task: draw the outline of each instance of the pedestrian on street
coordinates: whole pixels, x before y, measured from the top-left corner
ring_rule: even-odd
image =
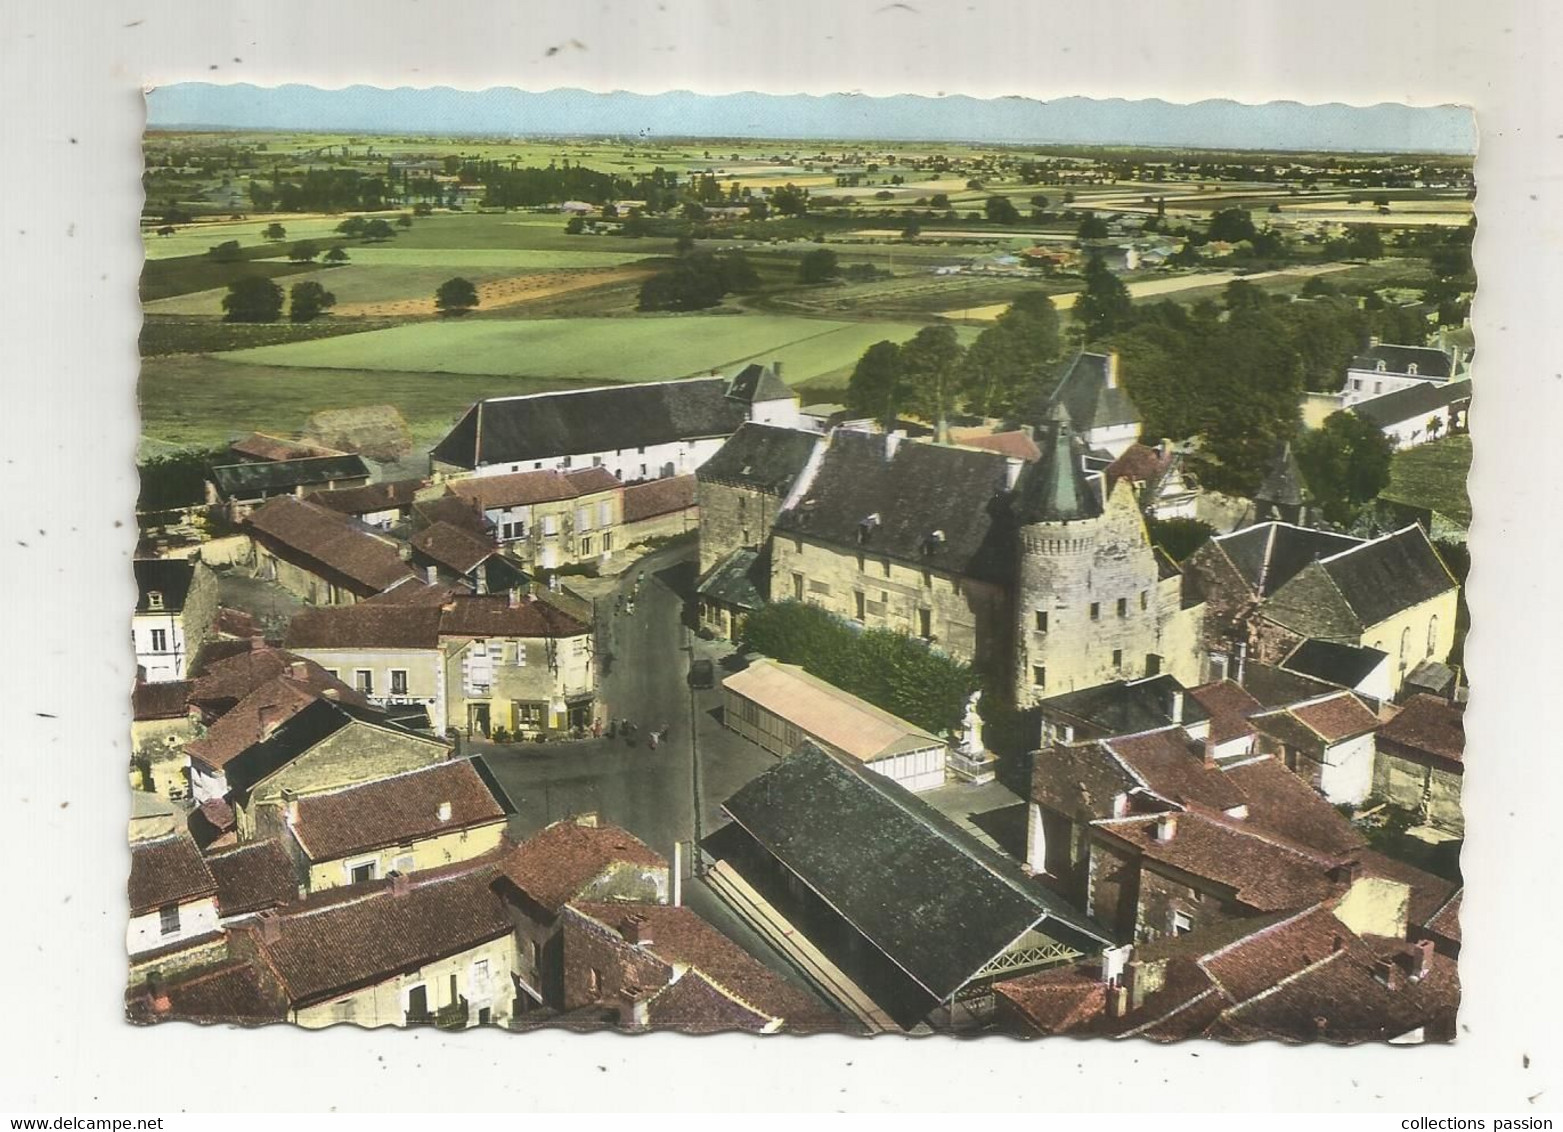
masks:
[[[652,732],[649,737],[648,742],[649,749],[654,750],[657,748],[659,740],[657,732]]]

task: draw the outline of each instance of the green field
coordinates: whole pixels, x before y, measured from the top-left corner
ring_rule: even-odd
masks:
[[[593,320],[551,319],[514,320],[504,319],[430,322],[341,337],[234,351],[219,356],[227,360],[265,366],[503,375],[599,381],[637,381],[667,379],[733,369],[751,361],[782,360],[787,381],[796,384],[848,373],[866,347],[881,339],[906,340],[921,327],[915,323],[865,323],[766,315],[728,313]]]
[[[1470,435],[1456,435],[1437,441],[1398,451],[1392,459],[1390,485],[1380,494],[1387,499],[1434,510],[1463,525],[1469,525],[1473,514],[1466,484],[1473,454]]]
[[[320,239],[333,236],[342,216],[319,216],[295,217],[282,214],[268,214],[260,218],[242,221],[218,221],[176,225],[176,234],[169,236],[155,236],[156,226],[143,230],[145,257],[152,260],[204,254],[209,248],[236,239],[244,248],[268,245],[284,250],[293,242],[304,239]],[[264,240],[262,233],[271,223],[280,223],[286,229],[287,237],[281,244]],[[380,214],[392,217],[396,213]]]

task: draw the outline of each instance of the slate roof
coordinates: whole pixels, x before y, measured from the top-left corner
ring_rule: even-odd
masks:
[[[1421,527],[1413,525],[1324,559],[1320,563],[1364,628],[1380,623],[1397,613],[1456,588],[1457,583],[1435,551]]]
[[[1109,355],[1081,352],[1067,364],[1048,406],[1063,405],[1075,430],[1082,433],[1100,428],[1139,423],[1142,418],[1120,382],[1109,385]]]
[[[728,382],[720,376],[677,381],[615,385],[486,400],[476,403],[430,454],[435,460],[465,468],[553,458],[578,453],[618,450],[732,434],[747,418],[748,405],[727,395]]]
[[[624,488],[622,505],[623,522],[627,524],[687,509],[697,504],[697,482],[694,474],[659,479],[629,485]]]
[[[585,495],[617,490],[621,482],[605,468],[596,466],[566,472],[544,469],[501,475],[477,476],[449,483],[448,492],[458,497],[475,503],[486,511],[575,499]]]
[[[772,366],[763,366],[757,363],[751,363],[738,373],[732,380],[727,389],[727,396],[750,404],[795,398],[794,393]]]
[[[216,895],[217,884],[194,842],[188,835],[178,833],[165,837],[137,842],[130,846],[131,865],[128,883],[131,916],[148,914],[166,905],[184,903]]]
[[[1277,708],[1312,698],[1327,695],[1337,690],[1335,685],[1280,667],[1258,663],[1250,659],[1244,662],[1242,685],[1245,691],[1255,698],[1266,708]]]
[[[468,830],[504,822],[509,811],[496,795],[491,775],[486,776],[477,759],[457,759],[345,788],[302,796],[297,800],[297,814],[287,824],[307,860],[318,863],[392,845],[404,844],[458,830]],[[449,804],[449,817],[441,818],[441,807]]]
[[[1363,540],[1277,522],[1266,522],[1227,535],[1214,537],[1210,542],[1225,554],[1252,590],[1261,596],[1269,596],[1291,579],[1309,563],[1361,545]]]
[[[1386,366],[1385,372],[1409,377],[1409,366],[1414,364],[1419,368],[1416,377],[1429,380],[1446,381],[1451,375],[1451,358],[1441,350],[1432,347],[1380,344],[1370,347],[1353,358],[1348,369],[1358,371],[1377,372],[1378,362],[1383,361]]]
[[[416,494],[425,484],[420,478],[371,484],[358,487],[313,492],[305,497],[308,501],[341,513],[359,516],[383,511],[398,510],[410,507]]]
[[[1317,638],[1310,638],[1301,642],[1282,662],[1282,667],[1346,688],[1353,688],[1373,673],[1387,659],[1388,653],[1366,646],[1346,644]]]
[[[1302,474],[1293,451],[1291,442],[1287,440],[1280,444],[1268,467],[1266,476],[1254,497],[1255,501],[1287,506],[1300,506],[1304,501],[1305,494]]]
[[[247,932],[281,982],[291,1005],[296,1008],[324,1001],[352,990],[372,985],[504,936],[514,929],[504,903],[493,887],[499,872],[489,860],[458,871],[413,874],[404,887],[389,886],[340,902],[296,912],[283,912],[272,919],[277,938],[268,941],[259,929]]]
[[[1465,736],[1463,724],[1464,708],[1427,694],[1417,694],[1408,699],[1399,712],[1379,733],[1379,741],[1426,754],[1457,766],[1463,763]]]
[[[438,521],[412,536],[411,545],[416,552],[461,575],[467,575],[498,549],[492,540],[447,522]]]
[[[667,860],[624,829],[609,825],[582,825],[575,818],[555,822],[531,836],[503,856],[501,867],[507,880],[548,912],[557,914],[564,905],[579,896],[595,880],[613,866],[620,863],[665,870],[668,866]]]
[[[768,1019],[817,1019],[826,1012],[812,997],[781,979],[686,906],[575,901],[568,908],[622,936],[633,919],[650,942],[632,945],[669,965],[682,964],[706,977],[712,985]],[[727,1028],[718,1026],[699,1027],[700,1019],[682,1013],[686,1027],[693,1023],[696,1029]],[[672,1013],[672,1003],[663,1008]],[[742,1021],[741,1014],[730,1021]]]
[[[1045,716],[1068,716],[1072,722],[1092,729],[1102,737],[1129,735],[1164,727],[1173,722],[1171,713],[1174,694],[1184,691],[1182,685],[1168,673],[1153,677],[1113,682],[1045,698],[1038,705]],[[1202,722],[1210,717],[1200,701],[1185,694],[1181,723],[1185,725]]]
[[[137,722],[184,718],[189,712],[187,700],[194,684],[189,681],[167,681],[151,683],[138,682],[132,692],[132,704],[133,720]]]
[[[1471,385],[1469,378],[1440,384],[1420,383],[1360,402],[1352,406],[1351,411],[1380,428],[1408,421],[1422,422],[1430,415],[1438,410],[1470,399]]]
[[[417,576],[400,557],[395,547],[350,517],[290,496],[278,496],[267,501],[244,519],[243,525],[271,547],[292,551],[354,584],[364,594],[383,591]]]
[[[1063,409],[1055,404],[1051,417],[1044,427],[1039,459],[1024,470],[1018,492],[1017,513],[1021,523],[1052,523],[1072,521],[1100,516],[1103,509],[1097,490],[1083,469],[1084,449]]]
[[[217,466],[211,469],[211,479],[224,498],[251,497],[264,493],[290,492],[299,487],[355,479],[367,479],[371,473],[361,457],[355,454],[309,457],[297,459],[251,462]]]
[[[161,559],[134,559],[133,568],[138,590],[135,613],[159,612],[174,613],[181,611],[194,577],[196,563],[192,560],[165,558]],[[162,607],[157,610],[151,610],[147,595],[153,592],[162,593]]]
[[[768,571],[761,568],[761,552],[754,550],[741,548],[733,551],[713,565],[697,586],[699,596],[739,609],[750,610],[757,608],[766,601],[761,586],[768,586]]]
[[[206,863],[216,882],[218,908],[221,916],[227,918],[281,906],[298,899],[298,882],[292,863],[279,841],[268,839],[206,856]]]
[[[1045,934],[1060,933],[1066,942],[1109,941],[1105,933],[1023,872],[1015,862],[992,850],[901,786],[858,764],[805,744],[730,797],[723,808],[754,839],[825,900],[863,936],[939,1001],[948,997],[1035,924]]]
[[[795,505],[779,512],[774,531],[783,536],[796,534],[849,552],[888,557],[922,568],[999,583],[1011,579],[1013,534],[1007,513],[1006,459],[996,454],[901,440],[892,458],[886,459],[887,437],[839,428],[832,435],[814,478]]]
[[[746,422],[695,472],[698,480],[740,485],[785,498],[817,445],[823,442],[821,434]]]
[[[757,704],[761,709],[790,722],[813,741],[865,763],[913,751],[944,747],[943,739],[810,674],[800,666],[785,664],[763,657],[723,680],[723,688]]]

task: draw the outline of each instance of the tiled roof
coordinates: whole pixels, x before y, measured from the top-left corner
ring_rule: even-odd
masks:
[[[1463,895],[1463,888],[1454,893],[1423,925],[1430,932],[1456,943],[1461,941],[1460,914]]]
[[[567,472],[545,469],[500,475],[477,476],[453,482],[448,485],[449,492],[462,499],[473,502],[485,510],[499,509],[575,499],[585,495],[617,490],[621,485],[617,478],[604,467],[592,467]]]
[[[626,486],[623,491],[623,522],[631,523],[687,509],[697,504],[697,482],[694,474],[664,478]]]
[[[231,451],[236,454],[266,461],[284,461],[310,457],[339,456],[348,454],[309,442],[292,440],[257,432],[229,445]]]
[[[1463,721],[1464,707],[1430,695],[1418,694],[1410,698],[1379,734],[1379,742],[1388,742],[1458,764],[1462,762],[1465,743]]]
[[[273,730],[305,708],[319,701],[319,692],[307,683],[290,676],[278,676],[247,695],[212,724],[206,734],[190,742],[186,748],[187,753],[212,770],[222,770],[226,764],[266,736],[268,729]]]
[[[1225,768],[1226,776],[1245,796],[1248,813],[1242,824],[1274,839],[1278,839],[1326,857],[1347,857],[1359,851],[1366,843],[1365,839],[1340,812],[1299,776],[1274,757],[1260,756]]]
[[[127,1019],[138,1024],[151,1024],[166,1021],[181,1021],[208,1024],[262,1025],[286,1020],[286,1003],[280,986],[263,963],[244,961],[226,961],[217,966],[181,973],[152,985],[142,984],[130,987],[125,994]]]
[[[420,531],[412,537],[411,544],[415,551],[458,574],[467,575],[491,555],[498,552],[493,540],[441,520]]]
[[[212,631],[220,637],[243,641],[252,640],[262,635],[259,620],[250,612],[220,606],[212,626]]]
[[[174,834],[166,837],[138,842],[131,846],[131,865],[128,887],[131,916],[147,914],[167,905],[176,904],[216,895],[217,885],[193,840],[185,834]]]
[[[1255,715],[1253,723],[1262,730],[1269,730],[1276,716],[1287,717],[1300,723],[1326,744],[1332,744],[1373,731],[1381,724],[1373,711],[1354,694],[1348,691],[1342,691],[1322,698],[1292,705],[1278,712]]]
[[[1353,405],[1351,411],[1381,428],[1409,421],[1423,423],[1428,416],[1442,408],[1470,400],[1471,384],[1468,379],[1439,384],[1419,383]]]
[[[343,701],[364,706],[367,702],[362,695],[329,674],[315,662],[278,648],[250,646],[235,654],[205,665],[204,670],[199,670],[189,696],[189,702],[209,713],[222,714],[253,693],[283,675],[314,692],[323,693],[330,689]]]
[[[747,1004],[734,994],[727,992],[697,969],[691,969],[654,995],[647,1003],[647,1022],[652,1029],[697,1034],[739,1030],[774,1032],[781,1020]]]
[[[1041,1034],[1067,1033],[1078,1029],[1105,1013],[1107,1005],[1107,985],[1091,971],[1075,967],[1064,968],[995,983],[993,989],[998,998],[1008,1004]]]
[[[858,764],[806,743],[729,797],[724,807],[743,830],[936,999],[942,1000],[970,980],[979,969],[1033,927],[1082,948],[1107,939],[1104,932],[1022,871],[1016,862],[994,851],[900,785]]]
[[[152,683],[138,682],[133,690],[132,697],[133,720],[139,722],[182,718],[189,712],[187,699],[194,685],[189,681],[166,681]]]
[[[779,512],[775,526],[778,535],[806,537],[854,553],[888,557],[922,568],[993,581],[1004,582],[1013,575],[1013,533],[1006,507],[1006,459],[996,454],[902,440],[887,459],[887,437],[839,428],[832,433],[813,480],[794,506]]]
[[[1365,849],[1353,855],[1366,875],[1379,877],[1405,884],[1410,888],[1410,902],[1407,910],[1408,924],[1423,925],[1430,921],[1461,888],[1460,882],[1433,874],[1408,863],[1370,849]]]
[[[274,939],[258,928],[247,929],[249,936],[279,978],[294,1008],[324,1001],[357,988],[369,986],[509,934],[514,929],[504,903],[493,887],[498,872],[490,860],[457,871],[417,874],[357,898],[299,912],[281,912],[271,920]]]
[[[1268,522],[1245,528],[1228,535],[1215,537],[1210,541],[1222,550],[1253,591],[1261,596],[1271,595],[1311,562],[1360,546],[1363,540],[1278,522]]]
[[[370,532],[352,518],[288,495],[272,498],[245,518],[242,524],[274,548],[288,549],[356,584],[366,592],[379,592],[417,576],[400,557],[393,545]]]
[[[749,403],[760,403],[769,401],[793,399],[796,395],[772,366],[765,366],[758,363],[751,363],[738,373],[732,380],[727,389],[726,395],[730,398]]]
[[[621,863],[656,869],[667,869],[667,860],[625,830],[612,826],[587,826],[571,818],[551,824],[525,840],[503,857],[502,868],[507,879],[539,905],[553,913],[582,893],[589,885],[612,866]]]
[[[696,471],[697,480],[743,485],[784,498],[817,445],[824,441],[820,434],[755,423],[746,422]]]
[[[154,559],[138,558],[133,561],[133,572],[139,589],[135,613],[161,612],[166,613],[181,612],[198,564],[192,560],[166,558]],[[162,599],[160,608],[153,610],[147,596],[151,593],[159,593]]]
[[[298,899],[298,883],[291,861],[279,841],[269,839],[206,856],[206,862],[216,882],[219,913],[225,918],[281,906]]]
[[[1096,742],[1080,744],[1060,744],[1037,751],[1033,754],[1032,797],[1058,812],[1070,817],[1106,818],[1112,815],[1114,799],[1135,789],[1139,784],[1121,763],[1107,756]]]
[[[1127,479],[1136,484],[1155,484],[1169,470],[1175,459],[1173,452],[1138,443],[1129,446],[1106,470],[1107,481],[1110,489],[1121,479]]]
[[[1181,727],[1168,727],[1157,731],[1106,740],[1102,745],[1119,759],[1134,776],[1156,795],[1180,806],[1194,806],[1215,811],[1225,811],[1245,804],[1245,796],[1219,768],[1204,761],[1204,744],[1190,737]]]
[[[1189,689],[1188,695],[1204,709],[1209,718],[1209,735],[1212,743],[1221,744],[1253,733],[1254,729],[1247,717],[1263,710],[1263,705],[1247,691],[1229,678]]]
[[[1346,688],[1353,688],[1370,675],[1387,659],[1387,654],[1380,650],[1365,646],[1348,644],[1316,638],[1308,638],[1301,642],[1282,662],[1282,667]]]
[[[1015,430],[992,433],[979,433],[975,435],[960,435],[961,430],[951,430],[952,442],[962,446],[996,453],[1008,457],[1017,458],[1030,463],[1040,459],[1041,451],[1036,442],[1026,430]]]
[[[497,798],[475,760],[457,759],[347,788],[299,797],[296,816],[288,822],[294,837],[309,860],[317,863],[395,844],[405,844],[452,831],[468,830],[505,821],[507,810]]]
[[[486,400],[476,403],[431,453],[435,460],[465,468],[552,458],[570,454],[616,450],[732,434],[747,417],[748,405],[727,396],[728,381],[720,376],[690,380],[617,385]]]
[[[458,597],[443,606],[439,626],[439,635],[478,638],[524,638],[573,637],[590,632],[590,627],[542,599],[522,598],[512,603],[508,595],[489,594]]]
[[[1262,664],[1250,659],[1243,663],[1242,687],[1266,708],[1271,709],[1330,694],[1338,689],[1335,685],[1276,666]]]
[[[344,606],[322,606],[302,609],[289,623],[285,643],[291,649],[435,649],[438,645],[438,631],[442,613],[440,605],[401,605],[371,602]],[[431,588],[409,584],[391,592],[414,591]]]
[[[783,664],[769,658],[761,658],[723,680],[724,688],[757,704],[763,710],[795,725],[806,737],[865,763],[894,755],[944,746],[943,740],[929,732],[840,689],[794,665]]]
[[[290,491],[305,486],[350,480],[365,480],[371,473],[362,458],[355,454],[337,456],[312,457],[284,460],[241,463],[212,467],[210,477],[224,498],[249,497],[257,493]]]
[[[1376,372],[1379,361],[1385,363],[1385,372],[1408,377],[1410,365],[1417,365],[1417,377],[1429,380],[1446,380],[1451,374],[1451,357],[1441,350],[1430,347],[1381,344],[1372,346],[1352,359],[1349,370]]]
[[[473,499],[448,491],[447,493],[431,500],[416,501],[411,507],[416,521],[423,525],[445,522],[483,537],[491,537],[493,528],[486,518],[479,504]]]
[[[682,963],[706,976],[715,985],[749,1007],[773,1019],[817,1019],[824,1009],[811,997],[774,974],[686,906],[584,902],[571,902],[570,909],[622,935],[630,920],[636,921],[643,938],[650,941],[636,946],[670,965]]]
[[[311,502],[344,514],[361,515],[410,507],[418,490],[422,488],[424,481],[417,479],[371,483],[360,487],[314,492],[305,497]]]

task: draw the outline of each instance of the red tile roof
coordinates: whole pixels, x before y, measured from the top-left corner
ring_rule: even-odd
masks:
[[[1194,806],[1216,811],[1224,811],[1245,804],[1245,796],[1217,766],[1204,761],[1204,743],[1191,738],[1181,727],[1169,727],[1156,731],[1106,740],[1102,742],[1152,793],[1181,806]]]
[[[378,512],[403,509],[410,506],[416,494],[424,486],[424,481],[416,479],[376,483],[352,488],[312,492],[305,497],[308,501],[344,514],[359,516]]]
[[[956,437],[955,442],[965,447],[977,448],[1030,462],[1034,462],[1040,459],[1040,450],[1035,442],[1025,430],[1012,431],[970,436],[962,438]]]
[[[206,863],[216,882],[219,913],[225,918],[277,907],[298,899],[298,883],[292,864],[279,841],[265,840],[206,856]]]
[[[1106,1012],[1107,985],[1092,970],[1069,967],[1057,970],[995,983],[993,989],[1001,1002],[1001,1014],[1005,1004],[1038,1032],[1045,1035],[1066,1033],[1079,1029]]]
[[[445,833],[504,823],[505,811],[471,761],[460,759],[341,789],[298,798],[296,815],[288,824],[305,857],[317,863],[391,845],[404,844]]]
[[[442,613],[439,605],[366,602],[348,606],[326,606],[306,608],[294,616],[287,629],[285,644],[292,649],[432,650],[438,647],[438,628]],[[410,585],[391,592],[429,588]]]
[[[507,854],[501,864],[506,877],[532,900],[554,914],[612,866],[621,863],[666,870],[668,861],[629,833],[614,826],[585,826],[571,818],[555,823],[532,835]]]
[[[334,689],[341,701],[363,707],[368,703],[360,694],[329,674],[315,662],[281,649],[260,645],[208,664],[194,682],[189,697],[190,702],[209,713],[222,714],[248,696],[280,677],[287,676],[317,692]]]
[[[254,615],[246,611],[222,607],[218,611],[213,623],[213,631],[218,637],[240,640],[251,640],[262,636],[262,630],[259,622]]]
[[[1378,738],[1381,743],[1392,743],[1413,752],[1422,753],[1456,765],[1462,764],[1465,739],[1463,724],[1464,707],[1431,695],[1419,694],[1410,698],[1396,715],[1381,731]]]
[[[1109,489],[1121,479],[1128,479],[1131,483],[1144,484],[1154,482],[1167,472],[1173,461],[1174,454],[1142,444],[1134,443],[1105,470]]]
[[[574,499],[586,495],[617,490],[622,484],[606,468],[594,467],[567,472],[540,470],[504,475],[478,476],[449,483],[449,490],[460,498],[475,502],[485,510],[497,509]]]
[[[474,595],[457,598],[443,607],[439,627],[439,635],[448,637],[503,638],[573,637],[590,632],[590,627],[545,601],[522,598],[512,604],[508,595]]]
[[[1243,824],[1271,837],[1327,857],[1347,857],[1366,846],[1366,840],[1340,812],[1299,776],[1285,767],[1281,760],[1268,756],[1261,756],[1226,768],[1227,778],[1242,791],[1247,801],[1247,815]]]
[[[1410,887],[1410,902],[1407,912],[1409,925],[1426,925],[1460,889],[1459,882],[1444,878],[1373,850],[1365,849],[1354,855],[1366,875],[1380,877],[1405,884]]]
[[[289,676],[282,676],[271,681],[252,692],[210,726],[206,734],[186,745],[186,753],[213,771],[218,771],[251,746],[259,742],[277,726],[324,696],[308,683]]]
[[[184,718],[189,712],[187,700],[194,684],[189,681],[167,681],[154,683],[139,682],[133,690],[132,697],[133,720],[138,722]]]
[[[630,523],[668,514],[695,506],[697,499],[697,481],[694,475],[665,478],[626,486],[623,493],[623,522]]]
[[[144,915],[166,905],[182,903],[216,895],[217,885],[193,840],[185,834],[175,834],[167,837],[134,843],[131,847],[131,867],[128,885],[131,916]]]
[[[127,1019],[138,1024],[150,1024],[167,1021],[256,1025],[284,1021],[286,1017],[286,1003],[276,979],[262,963],[243,961],[226,961],[219,965],[177,974],[169,980],[132,986],[125,993]]]
[[[1248,716],[1265,710],[1261,703],[1233,680],[1221,680],[1189,689],[1189,694],[1209,713],[1210,739],[1219,745],[1254,733],[1254,728],[1248,721]]]
[[[1374,712],[1355,695],[1347,692],[1309,703],[1295,705],[1289,709],[1292,716],[1299,720],[1331,744],[1375,730],[1380,722]]]
[[[274,549],[291,552],[348,580],[366,593],[383,591],[417,576],[400,557],[393,543],[374,534],[350,517],[292,496],[277,496],[246,516],[242,525]]]
[[[1428,931],[1458,944],[1461,938],[1460,913],[1463,894],[1463,887],[1451,896],[1423,925]]]
[[[499,549],[492,539],[445,521],[438,521],[413,536],[410,542],[414,550],[459,574],[468,574]]]
[[[229,445],[230,449],[235,453],[263,461],[273,462],[316,457],[344,456],[348,453],[311,442],[293,440],[257,432]]]

